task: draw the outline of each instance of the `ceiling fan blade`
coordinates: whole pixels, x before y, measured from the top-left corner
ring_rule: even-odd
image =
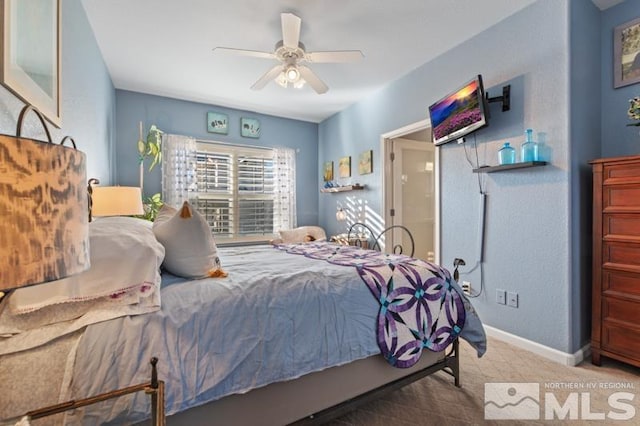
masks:
[[[311,69],[307,67],[302,65],[297,65],[301,76],[318,94],[322,94],[328,92],[328,86],[321,80],[319,78]]]
[[[251,87],[252,90],[259,90],[263,88],[269,82],[277,77],[282,71],[282,65],[280,64],[275,66],[268,71],[257,80]]]
[[[358,50],[350,50],[346,51],[336,51],[314,52],[306,52],[305,57],[309,62],[318,63],[339,63],[356,62],[361,60],[364,56],[362,52]]]
[[[283,46],[293,49],[297,49],[299,44],[300,31],[301,25],[301,18],[291,13],[281,13],[281,20],[283,39]]]
[[[212,51],[227,54],[232,54],[252,57],[268,59],[275,59],[275,53],[250,50],[239,49],[222,47],[216,47]]]

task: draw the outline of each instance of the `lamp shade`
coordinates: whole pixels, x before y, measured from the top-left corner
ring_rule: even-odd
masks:
[[[70,147],[19,137],[0,135],[0,291],[59,279],[82,272],[90,267],[87,207],[88,203],[86,187],[86,161],[84,153]]]
[[[339,208],[336,213],[336,220],[339,221],[344,221],[347,219],[347,215],[345,211],[341,208]]]
[[[144,214],[141,191],[140,187],[112,186],[105,187],[95,186],[92,192],[92,216],[98,217],[101,216],[121,216],[140,215]]]

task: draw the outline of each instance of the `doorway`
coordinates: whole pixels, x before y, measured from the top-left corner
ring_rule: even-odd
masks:
[[[425,120],[382,135],[383,169],[383,208],[385,219],[385,226],[401,225],[409,229],[414,237],[415,249],[414,257],[435,263],[439,263],[439,151],[431,142],[431,129],[429,121]],[[391,248],[399,244],[407,248],[410,244],[408,236],[399,229],[389,236],[385,246]]]

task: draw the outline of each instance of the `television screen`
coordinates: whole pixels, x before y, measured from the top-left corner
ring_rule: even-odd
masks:
[[[431,122],[434,144],[438,145],[458,139],[478,129],[487,125],[487,117],[485,114],[484,92],[482,84],[482,77],[479,75],[459,89],[433,104],[429,108],[429,114]]]

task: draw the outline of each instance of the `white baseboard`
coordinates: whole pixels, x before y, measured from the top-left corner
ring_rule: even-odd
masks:
[[[563,352],[524,338],[512,334],[490,326],[484,325],[485,330],[487,335],[513,345],[537,354],[551,360],[567,366],[575,366],[579,364],[591,354],[590,344],[587,344],[572,354]]]

